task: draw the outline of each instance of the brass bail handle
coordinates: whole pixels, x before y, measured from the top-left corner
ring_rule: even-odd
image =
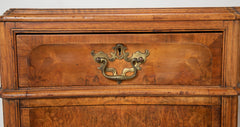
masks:
[[[137,73],[137,71],[141,69],[140,65],[146,62],[146,57],[150,54],[148,50],[145,50],[145,53],[139,52],[141,51],[135,51],[137,52],[133,53],[131,57],[127,57],[129,56],[129,53],[124,51],[127,49],[123,44],[116,44],[115,48],[114,46],[113,49],[115,51],[111,53],[111,57],[110,57],[102,51],[95,53],[94,49],[91,53],[95,62],[99,63],[100,65],[101,66],[97,68],[100,69],[104,77],[105,77],[111,80],[115,80],[120,84],[123,80],[127,80],[131,79],[135,77]],[[116,60],[114,59],[123,59],[131,64],[133,66],[130,68],[124,68],[122,72],[123,73],[119,75],[118,76],[115,68],[109,68],[107,67],[108,61],[112,62]],[[126,76],[127,71],[128,72],[133,72],[133,74],[129,76]],[[113,75],[107,75],[106,72],[112,72]]]

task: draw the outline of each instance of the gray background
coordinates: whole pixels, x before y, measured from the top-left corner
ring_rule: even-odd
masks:
[[[217,7],[236,6],[240,6],[240,0],[188,0],[0,0],[0,14],[4,13],[4,11],[10,8],[144,8],[154,8],[165,7],[163,8],[172,7]],[[0,98],[0,127],[3,127],[3,119],[2,106],[2,101]],[[239,108],[238,114],[240,114],[240,105]],[[237,126],[240,127],[240,121]],[[240,98],[239,96],[239,100],[240,102]]]

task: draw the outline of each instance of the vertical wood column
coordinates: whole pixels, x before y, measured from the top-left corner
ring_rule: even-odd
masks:
[[[231,87],[235,88],[237,87],[238,79],[238,39],[237,39],[238,34],[237,34],[239,29],[238,28],[238,22],[234,21],[225,21],[224,24],[225,28],[224,43],[224,52],[223,69],[223,77],[224,83],[223,81],[223,86],[227,87]]]
[[[238,97],[236,96],[232,96],[234,97],[222,97],[222,105],[221,120],[222,120],[221,123],[221,127],[237,127],[237,118],[238,106],[237,105],[238,101]]]
[[[13,32],[10,29],[15,27],[15,23],[13,22],[7,22],[9,23],[4,22],[0,22],[0,40],[1,60],[1,80],[2,88],[3,90],[10,89],[18,89],[17,75],[17,71],[16,52],[16,44],[15,44]],[[4,126],[7,127],[20,127],[20,121],[19,104],[19,100],[11,100],[3,99],[4,122]]]

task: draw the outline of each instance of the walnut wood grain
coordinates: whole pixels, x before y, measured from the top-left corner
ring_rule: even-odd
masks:
[[[174,126],[187,127],[194,127],[197,125],[201,127],[213,126],[217,127],[220,126],[220,116],[219,112],[212,112],[212,110],[220,111],[220,106],[172,106],[150,105],[114,105],[112,106],[82,106],[60,107],[53,107],[31,108],[21,108],[22,116],[22,126],[27,127],[50,126],[54,127],[65,126],[100,126],[109,127],[116,126],[114,127],[129,126],[140,126],[147,127],[151,126],[170,127]]]
[[[20,100],[20,102],[19,106],[22,108],[44,107],[52,107],[59,106],[57,107],[73,106],[77,106],[98,105],[142,105],[146,104],[157,105],[189,105],[187,106],[194,105],[202,106],[207,105],[221,105],[221,97],[209,97],[207,96],[203,97],[204,96],[198,97],[199,96],[193,97],[182,97],[178,96],[170,97],[166,97],[162,96],[158,97],[133,97],[129,96],[125,97],[118,97],[114,96],[116,97],[90,97],[70,98],[56,98],[50,99],[52,98],[44,99],[24,99]]]
[[[224,80],[225,84],[223,84],[227,87],[231,86],[232,87],[237,87],[238,79],[238,58],[238,42],[239,44],[238,38],[239,26],[238,28],[239,24],[236,22],[229,22],[228,21],[224,22],[224,24],[226,27],[225,35],[226,33],[224,49],[225,52],[224,61],[223,60],[225,67],[223,71],[224,71]]]
[[[240,88],[237,88],[238,95],[240,95]]]
[[[53,10],[43,9],[11,9],[1,17],[0,21],[161,21],[178,20],[176,21],[185,20],[183,21],[190,20],[234,20],[235,18],[234,14],[227,8],[210,8],[206,9],[202,8],[188,9],[182,8],[184,9],[146,9],[142,8],[140,9],[100,9],[102,10],[96,9],[57,9]]]
[[[37,98],[47,98],[68,97],[74,97],[105,96],[232,96],[237,95],[237,94],[236,90],[232,88],[212,87],[202,87],[198,86],[194,87],[174,86],[168,87],[170,86],[146,86],[136,85],[134,86],[95,86],[74,87],[70,88],[66,87],[56,88],[49,88],[51,89],[41,88],[42,89],[37,88],[18,90],[5,90],[2,94],[2,98],[11,99],[16,99]]]
[[[10,22],[6,23],[0,22],[1,24],[1,30],[0,30],[2,34],[1,35],[0,45],[1,51],[1,84],[3,89],[17,89],[18,87],[16,80],[17,82],[17,75],[16,70],[17,72],[16,65],[16,56],[15,52],[16,46],[12,33],[10,29],[12,26],[13,28],[15,24]]]
[[[12,32],[11,33],[11,28],[15,26],[15,24],[10,22],[4,23],[5,22],[0,22],[0,33],[1,31],[0,37],[0,41],[1,59],[0,57],[1,65],[1,83],[2,91],[5,89],[15,89],[15,91],[18,87],[17,82],[16,56],[15,52],[16,47]],[[7,127],[20,127],[20,121],[19,104],[19,100],[11,100],[3,99],[4,122],[4,126]]]
[[[90,98],[73,98],[51,99],[31,99],[21,100],[21,105],[20,103],[22,118],[21,116],[22,122],[22,126],[30,126],[31,122],[28,122],[32,120],[30,120],[32,116],[30,118],[30,111],[27,110],[30,109],[35,109],[37,110],[41,108],[48,107],[46,108],[51,107],[48,111],[53,113],[53,110],[56,106],[60,108],[69,107],[73,107],[79,106],[80,108],[81,109],[85,107],[91,107],[91,110],[93,107],[110,107],[112,110],[112,107],[120,107],[124,106],[131,107],[136,105],[142,107],[147,104],[147,106],[151,105],[154,106],[158,106],[163,107],[169,105],[177,105],[184,108],[197,105],[201,107],[204,105],[209,106],[218,106],[222,103],[221,102],[219,97],[98,97],[94,98],[92,97]],[[219,116],[220,110],[214,108],[211,110],[212,120],[214,119],[214,123],[211,125],[216,126],[221,123],[215,121],[219,121],[220,115]],[[48,123],[53,127],[54,123]],[[185,126],[189,126],[189,123],[186,123]],[[137,117],[132,113],[131,113],[133,117]],[[75,122],[76,121],[72,121],[70,124]],[[66,114],[63,112],[59,114]],[[34,125],[38,123],[32,123],[32,124]],[[63,121],[61,122],[67,121],[63,119]],[[63,124],[61,124],[57,126],[61,126]],[[162,117],[158,118],[156,119],[162,119],[160,118]],[[41,114],[37,113],[38,114],[41,116]],[[107,110],[107,108],[103,109]],[[69,109],[67,109],[68,113]],[[64,119],[64,116],[60,116],[63,117]],[[80,118],[81,120],[81,117],[77,117]],[[41,124],[45,124],[45,121],[44,123]],[[119,114],[118,117],[120,117]],[[182,106],[185,105],[184,107]],[[87,118],[90,119],[92,118]]]
[[[238,27],[238,33],[234,34],[237,35],[234,37],[238,37],[235,39],[237,39],[238,45],[238,70],[237,68],[238,72],[238,80],[237,89],[239,96],[240,94],[240,50],[239,52],[240,46],[240,42],[239,44],[240,40],[240,31],[239,33],[240,29],[240,22],[238,21],[235,22],[239,24],[235,26]],[[238,9],[238,14],[240,20],[240,16],[239,15],[240,15],[239,11],[240,13],[240,8],[236,8]]]
[[[11,100],[3,99],[3,101],[2,99],[3,103],[4,119],[4,126],[7,127],[18,127],[22,126],[20,124],[20,115],[19,100]]]
[[[28,31],[32,31],[30,33],[40,33],[45,30],[44,34],[45,33],[64,33],[66,32],[71,33],[75,33],[79,31],[87,31],[91,33],[102,32],[134,32],[165,32],[174,31],[172,32],[179,31],[183,32],[190,31],[223,31],[226,29],[225,28],[222,21],[181,21],[175,22],[177,21],[157,22],[127,22],[127,23],[123,21],[121,22],[97,22],[99,23],[91,22],[70,22],[72,23],[64,22],[56,22],[52,23],[46,22],[16,22],[16,27],[21,30],[22,29],[21,33],[29,33]],[[71,32],[67,31],[71,30]]]
[[[240,7],[226,7],[224,8],[194,8],[136,9],[11,9],[0,17],[0,54],[2,91],[4,118],[4,127],[57,126],[115,126],[170,126],[231,127],[237,127],[237,96],[240,92],[237,85],[240,81],[240,35],[240,12]],[[157,54],[143,65],[136,81],[124,82],[120,85],[109,82],[100,76],[101,71],[97,69],[98,63],[91,64],[90,50],[103,51],[110,54],[112,47],[120,41],[127,46],[130,54],[138,50],[144,51],[146,48],[150,49],[150,58],[152,53]],[[87,76],[93,72],[97,74],[98,78],[104,82],[100,83]],[[116,65],[110,64],[120,70],[124,67],[123,62],[116,61]],[[51,58],[61,58],[54,61],[58,61],[61,65],[54,66],[51,62]],[[79,69],[78,66],[84,63],[76,59],[86,60],[85,66]],[[86,80],[82,81],[76,80],[78,76]],[[172,73],[181,72],[178,76]],[[155,72],[151,67],[157,68]],[[78,74],[82,70],[84,74]],[[145,73],[145,77],[140,75]],[[59,79],[59,75],[64,76]],[[185,64],[187,66],[179,66]]]
[[[127,48],[127,52],[131,54],[137,51],[145,52],[146,48],[150,53],[145,64],[141,65],[142,69],[138,73],[137,77],[129,81],[120,83],[129,85],[138,84],[164,85],[168,84],[175,85],[209,85],[219,86],[222,84],[221,77],[222,63],[222,32],[212,33],[210,32],[206,33],[165,33],[143,34],[77,34],[71,35],[61,34],[47,35],[43,34],[33,35],[17,35],[18,51],[18,61],[19,83],[19,87],[40,87],[59,86],[102,85],[117,85],[117,82],[104,78],[101,72],[96,68],[99,66],[93,59],[90,52],[94,50],[97,52],[102,51],[109,54],[113,52],[112,47],[119,43],[123,43]],[[120,74],[124,68],[131,67],[131,65],[123,61],[108,62],[109,67],[117,68],[117,73]]]
[[[240,7],[233,7],[233,9],[237,19],[240,19]]]
[[[237,127],[237,122],[238,122],[237,118],[239,117],[237,115],[238,111],[237,113],[238,107],[237,105],[238,101],[238,97],[236,96],[232,97],[223,97],[222,100],[222,107],[221,126],[226,127]]]

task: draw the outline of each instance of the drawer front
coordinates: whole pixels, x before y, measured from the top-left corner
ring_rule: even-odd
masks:
[[[217,127],[220,123],[219,117],[217,120],[219,121],[211,121],[211,116],[216,114],[212,114],[211,110],[219,110],[219,107],[215,106],[214,107],[208,106],[171,106],[151,105],[147,106],[135,105],[129,106],[88,106],[60,107],[40,108],[21,109],[22,114],[27,114],[28,117],[22,119],[30,119],[26,123],[22,123],[22,127],[45,127],[49,126],[54,127],[65,127],[69,126],[74,127],[86,127],[84,126],[93,127],[103,126],[106,127],[121,127],[125,126],[130,127],[135,127],[133,126],[142,127],[196,127],[197,124],[200,127],[206,127],[213,126]]]
[[[136,126],[139,127],[196,127],[196,125],[199,127],[210,127],[208,126],[220,127],[221,107],[219,104],[219,98],[198,97],[185,97],[187,98],[179,97],[151,97],[147,98],[141,97],[128,97],[124,98],[110,97],[106,97],[104,98],[76,98],[71,100],[70,98],[53,100],[49,99],[40,99],[31,101],[27,100],[23,100],[23,102],[20,102],[22,108],[20,108],[21,116],[21,126],[26,127],[65,127],[69,126],[74,127],[83,127],[81,126],[94,127],[102,126],[107,127],[121,127],[125,126],[132,127]],[[54,105],[55,107],[50,107]],[[167,105],[172,104],[174,105]]]
[[[127,48],[126,52],[128,52],[130,57],[136,51],[143,52],[148,49],[149,55],[144,63],[140,65],[141,69],[134,78],[122,82],[123,85],[193,85],[210,86],[217,86],[221,85],[222,67],[223,36],[221,32],[208,32],[206,33],[152,33],[132,34],[21,34],[17,35],[17,49],[18,67],[19,87],[44,87],[73,86],[96,85],[119,85],[116,81],[110,80],[104,77],[102,73],[98,68],[100,64],[96,63],[91,53],[94,49],[95,53],[102,51],[110,56],[110,53],[114,51],[112,47],[119,43],[123,44]],[[107,66],[116,69],[118,75],[121,75],[122,70],[125,68],[132,68],[131,63],[121,60],[116,60],[113,62],[108,62]],[[127,76],[131,76],[131,73],[127,73]],[[108,75],[113,75],[109,73]]]

